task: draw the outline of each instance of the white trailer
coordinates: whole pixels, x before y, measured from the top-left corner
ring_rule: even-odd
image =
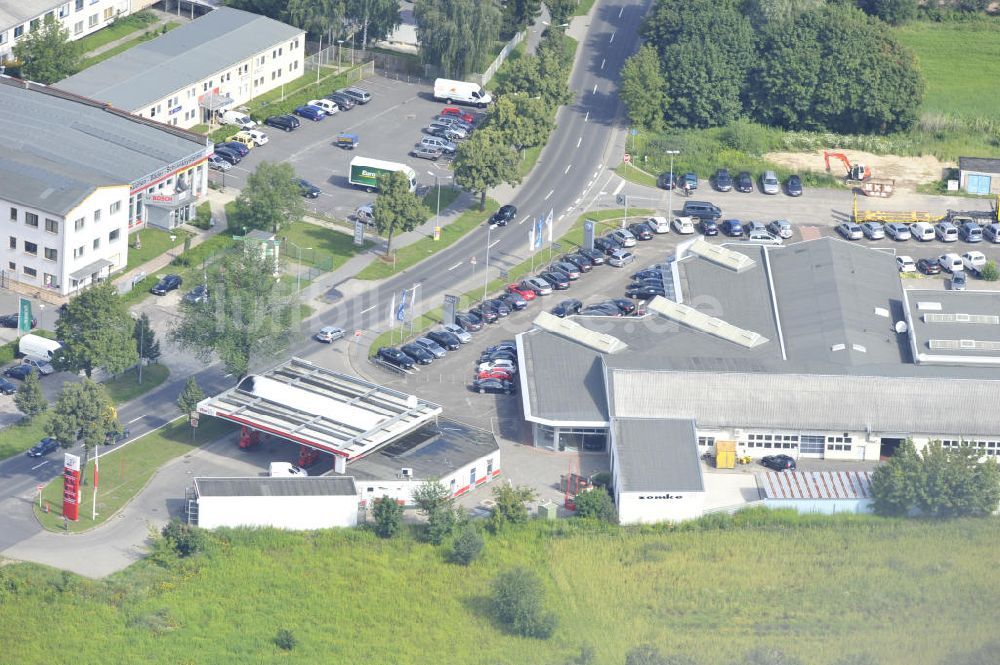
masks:
[[[270,527],[292,530],[304,530],[356,526],[358,521],[359,499],[353,476],[325,476],[321,477],[268,477],[196,478],[194,482],[194,495],[188,500],[188,521],[206,529],[222,527]]]
[[[403,173],[409,181],[409,187],[411,192],[416,190],[416,171],[405,164],[357,156],[352,159],[350,163],[349,180],[350,184],[365,188],[369,193],[378,189],[378,177],[384,174],[398,171]]]
[[[472,105],[482,108],[487,106],[493,101],[491,95],[482,88],[479,84],[468,82],[437,78],[434,85],[434,98],[445,101],[449,104],[458,103]]]

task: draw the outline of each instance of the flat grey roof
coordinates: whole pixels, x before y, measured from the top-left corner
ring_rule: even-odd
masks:
[[[137,111],[202,80],[283,42],[304,34],[303,30],[260,15],[226,7],[221,7],[187,24],[97,64],[58,83],[61,88],[132,111]]]
[[[347,476],[323,476],[319,477],[276,478],[266,477],[222,478],[195,478],[194,483],[198,497],[214,496],[225,497],[274,496],[357,496],[357,491],[354,478]]]
[[[492,433],[456,421],[440,419],[438,423],[429,423],[417,430],[395,440],[385,446],[348,466],[348,473],[356,477],[364,492],[363,482],[370,481],[402,479],[401,468],[413,469],[413,480],[438,479],[499,450],[496,440]],[[498,462],[494,468],[500,469]]]
[[[57,214],[67,213],[97,186],[129,184],[171,165],[195,159],[207,151],[205,138],[191,133],[134,116],[50,87],[0,76],[0,197],[13,203]]]
[[[872,499],[871,486],[871,472],[836,471],[822,472],[800,472],[794,471],[774,472],[755,473],[759,491],[763,499],[778,500],[849,500],[856,499],[865,500]]]
[[[1000,365],[1000,291],[954,291],[910,289],[905,292],[909,336],[918,363],[979,364]]]
[[[619,490],[625,492],[703,491],[704,487],[694,422],[689,419],[643,418],[617,418],[613,420],[614,444],[619,453],[617,460],[620,484]]]
[[[959,166],[960,170],[967,170],[987,173],[1000,174],[1000,159],[994,158],[966,157],[959,157]]]
[[[520,354],[522,383],[526,380],[536,386],[525,393],[530,413],[543,414],[545,418],[569,421],[604,423],[608,421],[607,406],[603,386],[604,382],[603,371],[600,361],[601,354],[589,348],[557,335],[539,330],[519,335],[519,343],[527,351]],[[559,378],[557,382],[547,380],[553,373]],[[581,321],[588,317],[577,317]]]
[[[16,27],[29,20],[61,6],[65,2],[53,0],[3,0],[0,4],[0,32]]]

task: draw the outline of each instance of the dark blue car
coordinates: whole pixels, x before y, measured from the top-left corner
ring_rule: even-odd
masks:
[[[7,395],[12,395],[16,393],[16,386],[12,383],[3,378],[0,378],[0,393]]]
[[[217,153],[219,148],[237,153],[241,158],[247,156],[251,149],[244,144],[237,141],[230,141],[218,144],[214,147]]]
[[[309,105],[304,105],[293,110],[295,114],[301,117],[315,121],[320,121],[324,119],[326,115],[324,111],[321,108]]]
[[[36,368],[29,364],[17,364],[4,369],[3,373],[6,377],[24,381],[28,374],[37,373]]]
[[[743,228],[741,222],[735,219],[728,219],[721,222],[721,227],[724,234],[731,237],[741,237],[743,234]]]
[[[27,456],[34,457],[40,457],[55,451],[59,448],[59,442],[51,437],[44,438],[37,444],[27,451]]]

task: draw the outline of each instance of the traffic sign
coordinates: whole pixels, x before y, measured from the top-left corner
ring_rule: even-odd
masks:
[[[476,265],[477,261],[475,256],[472,256],[470,259],[470,264],[472,265]]]
[[[197,428],[199,423],[199,419],[195,418],[191,418],[190,421],[190,426],[193,428]]]
[[[355,329],[354,336],[356,337],[360,337],[362,334],[362,330],[358,329],[356,331]]]
[[[39,492],[43,491],[45,486],[44,484],[37,484],[36,486],[36,490]]]
[[[623,159],[624,163],[628,164],[631,160],[631,156],[629,153],[625,153]]]

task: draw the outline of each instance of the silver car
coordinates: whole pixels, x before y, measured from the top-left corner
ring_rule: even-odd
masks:
[[[623,267],[635,261],[635,255],[627,251],[619,249],[614,251],[607,260],[608,265],[616,267]]]
[[[761,222],[757,221],[750,221],[745,224],[744,229],[744,233],[749,236],[749,235],[759,233],[766,233],[767,229],[765,225]]]
[[[412,342],[414,343],[432,354],[437,358],[443,358],[446,354],[446,350],[431,339],[424,337],[418,337]]]
[[[912,236],[910,229],[906,224],[893,222],[886,225],[883,232],[893,239],[899,241],[903,241],[910,240]]]
[[[784,243],[779,236],[768,231],[756,231],[746,235],[745,242],[769,245],[780,245]]]
[[[865,222],[860,225],[864,236],[872,240],[885,239],[885,233],[883,225],[881,223],[873,221]]]
[[[610,238],[619,244],[624,247],[632,247],[636,245],[636,239],[632,233],[625,229],[617,229],[609,234]]]
[[[844,239],[852,241],[863,239],[864,234],[860,226],[853,222],[844,222],[836,226],[836,230]]]
[[[523,284],[533,290],[539,296],[551,295],[552,291],[552,285],[540,278],[536,277],[531,277],[523,280]]]
[[[447,324],[442,326],[442,330],[450,333],[456,336],[462,344],[469,343],[472,339],[472,335],[463,328],[455,324]]]
[[[767,230],[773,234],[783,239],[788,239],[792,237],[793,233],[792,226],[788,220],[779,219],[771,222],[767,225]]]
[[[336,340],[343,338],[345,333],[343,329],[332,326],[327,326],[320,329],[314,336],[317,341],[326,343],[330,343]]]
[[[763,193],[771,195],[779,194],[780,190],[780,183],[774,171],[765,171],[761,179],[761,188]]]

